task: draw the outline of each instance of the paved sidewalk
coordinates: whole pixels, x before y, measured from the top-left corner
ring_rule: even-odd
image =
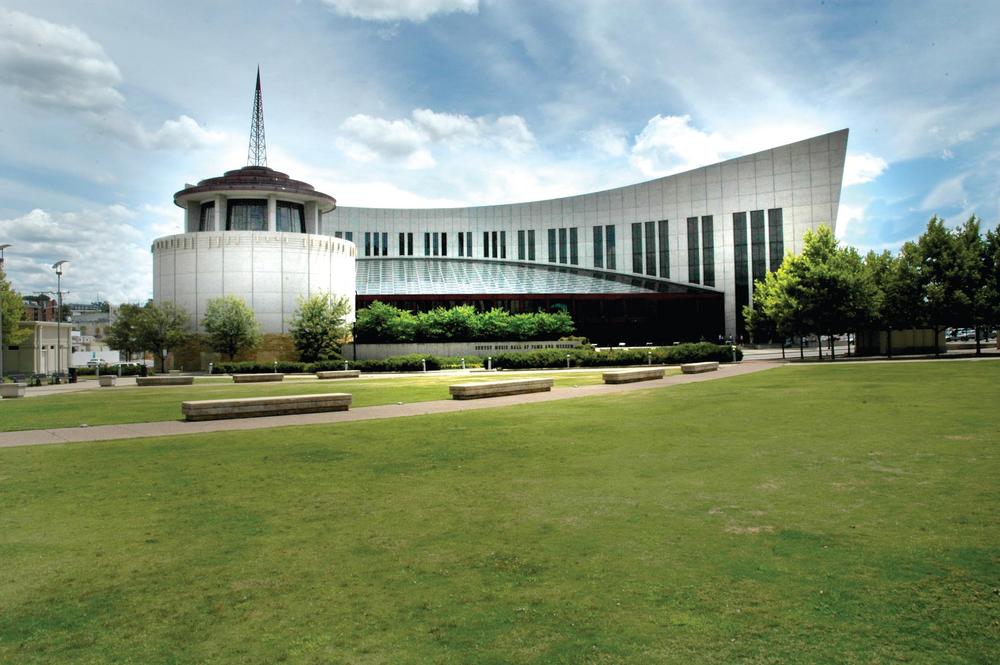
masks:
[[[0,448],[20,446],[182,435],[188,434],[360,421],[495,408],[519,404],[538,403],[588,396],[614,394],[724,378],[758,372],[784,365],[772,362],[744,362],[734,365],[721,365],[719,371],[690,375],[673,375],[660,380],[614,385],[590,385],[571,388],[553,388],[551,392],[525,394],[475,400],[445,400],[361,407],[349,411],[194,422],[180,420],[73,428],[47,429],[0,433]]]

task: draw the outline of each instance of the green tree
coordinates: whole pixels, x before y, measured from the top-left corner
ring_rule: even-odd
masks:
[[[920,319],[922,324],[931,327],[934,332],[935,355],[939,355],[937,339],[939,333],[960,318],[962,304],[956,298],[957,274],[955,237],[945,228],[943,220],[935,216],[929,220],[927,228],[916,242],[920,260],[918,268],[918,281],[920,292]]]
[[[114,322],[107,328],[105,340],[109,347],[124,353],[127,361],[132,359],[133,355],[143,349],[143,344],[140,335],[144,308],[136,304],[125,303],[118,307]]]
[[[984,254],[984,280],[986,284],[986,297],[989,304],[987,314],[990,327],[996,327],[1000,322],[1000,225],[994,229],[987,232],[983,248]]]
[[[202,322],[209,346],[217,352],[227,355],[230,361],[239,352],[256,348],[260,344],[262,337],[259,325],[252,310],[243,299],[236,296],[224,296],[208,300]]]
[[[168,301],[160,304],[150,301],[142,309],[142,313],[138,320],[138,331],[137,336],[141,349],[152,353],[160,357],[161,365],[161,371],[165,371],[166,356],[170,350],[183,345],[189,336],[190,317],[186,311],[175,303]]]
[[[25,339],[31,332],[20,324],[25,315],[23,299],[20,294],[14,291],[3,270],[0,267],[0,308],[2,308],[2,328],[0,328],[0,350],[5,345],[17,345]]]
[[[412,341],[412,339],[398,340],[394,339],[392,335],[396,320],[400,317],[402,310],[380,301],[374,301],[364,308],[359,310],[356,315],[355,330],[356,341],[364,343],[384,343],[398,341]]]
[[[305,298],[300,297],[298,309],[292,319],[289,330],[293,341],[302,361],[313,362],[340,358],[341,343],[349,331],[345,320],[351,309],[350,301],[346,297],[334,298],[329,293],[317,293]]]
[[[990,284],[987,243],[980,231],[980,220],[973,214],[965,223],[954,232],[954,249],[955,257],[954,280],[954,295],[958,318],[954,323],[975,328],[976,354],[981,355],[981,334],[983,327],[990,323],[995,296]]]

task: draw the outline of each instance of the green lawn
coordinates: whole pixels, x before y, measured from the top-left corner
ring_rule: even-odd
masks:
[[[120,387],[72,393],[50,395],[5,401],[0,406],[0,431],[9,431],[80,426],[176,420],[181,418],[180,405],[183,400],[194,400],[338,392],[352,393],[352,407],[449,399],[448,385],[457,383],[494,380],[524,375],[505,372],[501,374],[441,375],[431,374],[392,378],[370,378],[342,380],[288,379],[280,383],[233,384],[231,379],[220,377],[199,377],[193,386],[171,387]],[[556,386],[571,386],[601,383],[601,371],[562,373],[558,371],[536,372],[532,375],[554,377]],[[668,374],[679,373],[679,368],[671,367],[666,370]]]
[[[736,378],[602,397],[438,416],[105,443],[0,449],[0,663],[994,663],[1000,661],[1000,362],[945,362],[791,367]]]

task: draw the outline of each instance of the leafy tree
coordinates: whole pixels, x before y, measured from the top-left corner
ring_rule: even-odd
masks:
[[[954,293],[958,319],[952,323],[976,328],[976,355],[981,355],[981,329],[990,322],[992,305],[996,298],[990,286],[987,244],[980,231],[980,220],[972,214],[965,224],[954,231],[954,248],[955,264],[953,276],[954,282]]]
[[[345,321],[351,309],[351,303],[346,297],[334,298],[329,293],[318,293],[306,298],[299,298],[299,307],[290,324],[290,334],[302,361],[313,362],[340,358],[341,341],[347,336],[348,327]]]
[[[117,350],[125,354],[126,360],[131,360],[134,354],[144,349],[140,335],[142,328],[141,319],[145,309],[137,304],[130,304],[126,303],[119,307],[113,323],[107,328],[105,340],[110,348]]]
[[[189,336],[190,317],[186,311],[175,303],[168,301],[160,304],[150,301],[142,309],[142,313],[138,320],[137,338],[141,349],[159,356],[161,361],[161,371],[165,371],[166,356],[169,351],[183,345]]]
[[[986,299],[989,304],[987,314],[988,320],[991,327],[1000,324],[1000,226],[987,232],[983,248],[984,254],[984,281],[986,285]]]
[[[255,348],[260,344],[262,337],[259,325],[252,310],[243,299],[236,296],[225,296],[208,300],[202,323],[209,346],[216,351],[227,355],[231,361],[238,352]]]
[[[369,306],[358,311],[356,316],[355,329],[356,340],[365,343],[381,343],[393,341],[397,341],[392,337],[394,322],[403,311],[393,306],[379,301],[374,301]],[[412,339],[400,340],[399,341],[412,341]]]
[[[918,271],[918,282],[920,290],[920,317],[922,324],[930,327],[934,330],[935,348],[935,355],[939,355],[937,340],[939,332],[960,318],[962,304],[955,294],[957,283],[956,246],[954,237],[944,226],[943,220],[934,215],[928,223],[927,228],[917,241],[920,260]]]
[[[25,313],[23,298],[13,289],[1,267],[0,269],[0,308],[2,308],[2,329],[0,329],[0,349],[4,345],[17,345],[25,339],[30,333],[28,329],[20,326],[20,322],[24,319]]]

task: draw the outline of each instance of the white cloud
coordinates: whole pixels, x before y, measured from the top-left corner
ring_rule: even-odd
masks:
[[[60,25],[23,13],[0,8],[0,84],[13,88],[28,103],[44,108],[98,111],[119,107],[125,99],[116,88],[122,81],[118,68],[105,53],[101,46],[76,27]]]
[[[588,144],[601,153],[614,157],[624,156],[628,149],[628,142],[626,132],[620,128],[605,125],[589,131],[584,132],[584,139]]]
[[[351,116],[341,124],[340,129],[346,136],[338,138],[336,144],[348,157],[363,162],[371,162],[381,158],[399,161],[406,167],[414,169],[430,168],[438,163],[430,150],[435,145],[458,149],[475,146],[499,150],[510,155],[521,155],[535,147],[535,140],[523,118],[515,115],[501,116],[494,120],[486,117],[472,117],[460,114],[441,113],[426,109],[415,109],[409,118],[390,120],[362,114]]]
[[[114,302],[141,301],[149,297],[152,281],[149,236],[138,227],[143,217],[121,204],[76,212],[58,212],[36,209],[19,217],[0,220],[0,236],[13,246],[5,255],[8,274],[17,290],[25,294],[56,290],[56,279],[50,266],[57,260],[69,260],[62,282],[65,300],[86,301],[102,297]]]
[[[846,204],[842,202],[838,208],[838,216],[835,225],[835,234],[840,239],[844,239],[848,237],[848,230],[851,225],[856,225],[865,221],[866,206],[862,205],[856,205]]]
[[[116,88],[123,82],[119,70],[100,45],[78,28],[54,23],[23,13],[0,8],[0,84],[12,88],[27,103],[43,109],[82,113],[86,120],[111,136],[140,149],[166,149],[189,150],[217,145],[228,137],[223,133],[205,129],[187,114],[165,122],[156,130],[147,130],[125,107],[125,98]]]
[[[845,161],[843,187],[870,182],[879,177],[888,167],[887,162],[880,157],[867,153],[861,154],[848,154]]]
[[[649,120],[645,128],[636,137],[631,152],[630,163],[645,176],[658,176],[683,171],[721,161],[734,153],[736,147],[731,140],[719,133],[701,131],[690,124],[691,116],[662,116],[658,114]]]
[[[947,208],[966,205],[967,197],[964,186],[965,174],[944,180],[939,183],[928,193],[920,204],[919,209],[925,211],[939,212]]]
[[[419,23],[425,21],[432,15],[458,12],[467,13],[478,13],[478,0],[322,0],[323,3],[329,6],[338,14],[360,19],[384,22],[399,21],[411,21]]]

